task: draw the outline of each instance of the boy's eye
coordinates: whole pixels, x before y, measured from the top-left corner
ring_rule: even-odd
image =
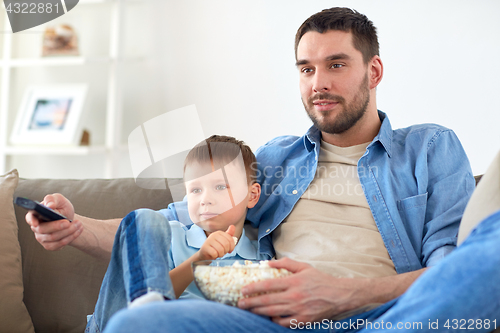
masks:
[[[217,187],[216,185],[216,190],[223,190],[227,189],[227,186],[225,185],[218,185]]]
[[[201,191],[201,189],[197,188],[195,188],[191,190],[191,193],[196,194],[196,193],[200,193]]]

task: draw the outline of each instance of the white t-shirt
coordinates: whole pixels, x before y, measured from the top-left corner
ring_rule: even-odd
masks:
[[[273,232],[273,242],[277,258],[285,257],[309,263],[323,272],[339,277],[379,277],[397,274],[395,268],[376,225],[358,177],[357,162],[364,153],[369,143],[343,148],[331,145],[322,140],[316,176],[285,221]]]

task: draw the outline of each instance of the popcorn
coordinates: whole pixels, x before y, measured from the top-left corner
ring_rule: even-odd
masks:
[[[194,276],[196,284],[207,299],[232,306],[236,306],[240,298],[244,297],[241,293],[241,288],[246,285],[251,283],[269,279],[286,277],[293,274],[285,269],[278,269],[269,267],[268,261],[253,262],[246,259],[243,264],[236,260],[232,266],[220,266],[198,265],[194,271]]]

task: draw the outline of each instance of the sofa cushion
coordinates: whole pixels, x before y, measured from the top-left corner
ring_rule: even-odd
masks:
[[[14,213],[13,200],[13,194],[18,182],[18,175],[17,170],[13,170],[5,175],[0,176],[0,280],[0,290],[1,294],[0,303],[0,332],[35,332],[29,314],[23,301],[23,283],[22,274],[21,251],[18,240],[18,227]]]
[[[108,263],[100,261],[76,249],[69,246],[59,251],[46,251],[37,241],[24,219],[27,210],[16,207],[16,213],[19,225],[19,238],[23,261],[23,272],[25,296],[24,301],[29,312],[36,330],[40,332],[83,332],[86,325],[86,316],[93,312],[102,280]],[[45,195],[57,192],[62,194],[72,201],[76,212],[81,215],[99,219],[104,219],[124,217],[130,211],[140,208],[162,209],[172,201],[169,189],[145,189],[137,186],[133,178],[108,180],[102,179],[78,180],[31,179],[20,179],[15,195],[22,196],[41,201]],[[164,179],[153,179],[148,181],[162,185]],[[146,188],[162,188],[151,185]]]
[[[484,175],[478,179],[477,186],[468,203],[464,212],[461,222],[458,235],[458,244],[461,244],[470,233],[477,225],[480,222],[493,213],[500,209],[500,151],[499,151]]]

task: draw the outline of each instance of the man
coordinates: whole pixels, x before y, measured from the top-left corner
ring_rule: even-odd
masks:
[[[363,280],[341,279],[337,281],[347,293],[335,292],[333,315],[374,304],[384,303],[402,294],[413,281],[428,267],[434,265],[455,247],[459,222],[466,204],[474,188],[474,182],[466,156],[456,136],[449,130],[435,125],[417,126],[393,132],[387,117],[376,109],[376,88],[382,79],[383,67],[379,54],[376,32],[371,22],[364,16],[345,8],[333,8],[311,16],[299,29],[296,36],[296,62],[300,77],[300,89],[303,103],[314,125],[304,137],[283,137],[275,139],[257,151],[261,172],[260,181],[267,196],[250,212],[248,219],[260,224],[259,235],[262,251],[272,251],[273,244],[277,257],[297,258],[335,276],[367,278]],[[261,308],[260,299],[244,300],[240,305],[257,313],[269,315],[269,306]],[[349,184],[361,183],[363,190],[349,196]],[[280,318],[292,310],[274,315],[276,322],[286,325],[289,318]],[[352,292],[360,293],[354,298]]]
[[[113,319],[108,327],[109,331],[165,331],[169,329],[180,331],[286,331],[285,327],[296,328],[302,323],[319,322],[325,319],[354,320],[378,320],[388,314],[391,319],[400,319],[402,309],[407,311],[409,302],[422,294],[418,284],[402,297],[397,299],[428,267],[436,264],[455,247],[459,221],[474,186],[469,164],[458,139],[450,130],[435,125],[419,126],[393,132],[385,114],[377,111],[375,91],[382,78],[383,66],[379,56],[375,28],[365,16],[345,8],[333,8],[312,16],[299,29],[296,40],[296,54],[303,103],[314,124],[303,138],[285,137],[275,139],[257,151],[261,184],[263,188],[261,200],[247,217],[259,230],[260,251],[309,262],[316,267],[289,259],[278,260],[271,265],[286,268],[295,273],[292,277],[248,285],[242,292],[247,295],[271,291],[275,293],[241,299],[239,307],[250,311],[193,301],[153,304],[134,311],[125,311]],[[100,245],[94,221],[84,220],[85,229],[75,225],[71,231],[61,222],[62,230],[56,231],[54,223],[43,230],[32,217],[27,217],[39,240],[46,248],[53,249],[69,244],[98,255],[109,247],[109,239]],[[117,221],[109,223],[110,232]]]

